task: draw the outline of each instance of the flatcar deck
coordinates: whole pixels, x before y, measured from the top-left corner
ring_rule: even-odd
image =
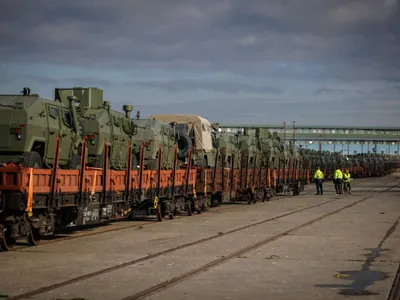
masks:
[[[400,212],[400,179],[394,175],[379,178],[359,179],[354,181],[353,195],[336,196],[331,183],[327,182],[324,196],[315,195],[314,185],[308,185],[302,195],[263,203],[253,206],[242,205],[240,209],[229,209],[217,214],[209,213],[190,218],[180,218],[166,222],[111,232],[3,253],[0,257],[0,293],[10,299],[164,299],[350,299],[355,295],[364,295],[363,299],[386,299],[393,284],[400,261],[400,229],[398,225]]]

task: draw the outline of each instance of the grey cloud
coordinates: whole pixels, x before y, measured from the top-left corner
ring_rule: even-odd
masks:
[[[190,80],[186,79],[178,80],[167,80],[161,81],[157,80],[147,81],[132,81],[108,80],[84,77],[69,78],[57,79],[57,77],[48,77],[37,75],[26,75],[19,78],[40,84],[49,84],[57,86],[63,85],[64,86],[80,86],[85,87],[90,86],[105,87],[116,86],[154,88],[171,92],[193,91],[200,90],[206,90],[216,92],[222,92],[227,94],[248,93],[258,93],[281,94],[283,91],[275,87],[270,86],[250,84],[241,82],[216,80],[205,80],[201,79],[197,80]]]
[[[315,91],[314,90],[314,94],[318,95],[320,94],[324,94],[341,93],[356,93],[363,94],[363,91],[359,90],[355,90],[339,88],[322,88]]]
[[[80,87],[84,87],[95,86],[100,88],[113,86],[117,84],[117,82],[112,80],[108,80],[85,77],[67,78],[58,79],[57,76],[52,77],[37,75],[20,75],[18,78],[20,81],[31,83],[37,85],[50,85],[56,87],[73,87],[71,86]],[[17,79],[17,77],[15,74],[11,77],[14,82]],[[8,78],[11,75],[7,75]],[[0,80],[2,78],[0,75]]]
[[[2,43],[0,54],[9,60],[18,60],[107,67],[163,67],[196,68],[200,65],[207,69],[223,69],[236,72],[257,72],[272,75],[268,70],[268,62],[278,60],[290,62],[311,62],[321,64],[327,68],[321,75],[339,78],[346,76],[348,80],[375,78],[384,80],[393,78],[400,79],[397,55],[400,51],[400,16],[398,6],[375,0],[329,1],[312,0],[304,1],[277,1],[251,0],[213,1],[209,0],[195,1],[172,0],[132,1],[122,0],[113,2],[88,0],[70,1],[66,4],[41,0],[31,2],[17,1],[1,3],[4,8],[0,11],[0,28],[8,28],[0,32]],[[303,76],[312,75],[312,71],[305,71]]]
[[[299,125],[337,125],[360,126],[398,126],[400,125],[395,117],[400,112],[389,107],[381,108],[375,108],[369,107],[365,109],[362,101],[355,102],[352,98],[349,105],[349,99],[345,99],[323,103],[313,103],[311,107],[308,103],[298,103],[280,102],[279,99],[272,99],[248,98],[241,101],[238,99],[206,99],[202,101],[193,102],[189,105],[184,105],[177,103],[168,103],[156,105],[156,106],[143,104],[137,107],[141,112],[142,117],[146,117],[151,114],[166,113],[199,114],[212,121],[216,121],[222,124],[282,124],[283,121],[289,122],[294,121]],[[382,118],[376,117],[382,114],[386,114],[390,118]],[[229,110],[232,113],[226,114],[220,113]]]
[[[383,95],[388,95],[392,97],[396,96],[400,96],[400,85],[389,85],[391,86],[386,86],[382,88],[376,89],[370,92],[372,93],[370,94],[382,96]],[[399,106],[400,104],[400,99],[399,102]]]
[[[126,85],[134,86],[155,88],[165,90],[172,92],[183,91],[208,90],[219,92],[223,92],[229,94],[234,94],[242,92],[255,93],[264,93],[279,94],[283,92],[276,87],[255,85],[238,82],[219,81],[201,80],[170,80],[168,81],[154,81],[140,82],[126,83]]]
[[[116,101],[130,97],[140,90],[140,100],[136,100],[148,113],[165,112],[197,113],[227,122],[244,122],[279,123],[283,120],[295,120],[301,123],[337,123],[340,116],[346,124],[386,123],[396,122],[385,117],[373,118],[373,111],[391,116],[398,112],[397,103],[400,83],[400,14],[398,1],[356,0],[323,1],[319,0],[218,0],[116,0],[112,2],[107,0],[33,1],[0,1],[0,63],[43,63],[60,65],[71,65],[100,70],[98,76],[63,74],[71,78],[59,79],[58,74],[50,78],[40,74],[34,76],[20,73],[9,74],[7,68],[0,69],[0,79],[4,85],[25,80],[37,86],[62,85],[101,86]],[[163,81],[152,78],[113,78],[106,72],[110,69],[141,70],[149,69],[166,71]],[[233,73],[239,76],[229,79],[193,79],[189,76],[181,81],[167,75],[182,69],[186,74],[207,73]],[[198,101],[203,91],[227,95]],[[384,107],[379,107],[379,101],[386,101]]]

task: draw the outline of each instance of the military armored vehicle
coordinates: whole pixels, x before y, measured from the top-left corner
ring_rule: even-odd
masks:
[[[133,105],[123,105],[123,110],[125,114],[111,109],[110,102],[103,100],[103,91],[95,87],[84,88],[74,87],[75,88],[56,89],[56,98],[63,102],[69,97],[74,96],[79,100],[78,116],[83,128],[84,134],[88,140],[88,156],[87,165],[94,167],[102,167],[103,159],[104,145],[106,144],[108,148],[109,162],[109,167],[114,170],[127,169],[128,155],[128,143],[131,142],[132,148],[132,162],[131,169],[137,169],[140,162],[140,146],[142,142],[145,148],[144,155],[144,168],[153,170],[158,167],[158,152],[160,145],[162,150],[162,169],[172,169],[174,157],[174,149],[176,142],[175,130],[168,124],[156,120],[140,119],[132,119],[130,114],[133,109]]]
[[[5,163],[9,163],[20,164],[25,167],[40,168],[50,167],[54,164],[57,135],[61,137],[61,150],[59,153],[59,166],[65,168],[74,169],[79,168],[80,162],[80,146],[82,142],[80,125],[78,121],[74,98],[67,98],[63,101],[58,100],[54,101],[42,98],[37,94],[31,94],[30,88],[24,88],[20,94],[12,95],[0,95],[0,162]]]
[[[258,140],[256,137],[256,133],[255,129],[245,129],[244,133],[239,135],[238,139],[239,145],[239,150],[244,160],[241,161],[243,168],[253,169],[255,167],[259,167],[261,158],[260,153],[261,153]]]
[[[213,130],[212,134],[213,138],[213,143],[217,149],[219,149],[221,156],[220,155],[221,162],[217,164],[222,167],[222,165],[226,168],[239,168],[240,164],[239,137],[238,139],[239,134],[228,133],[219,131],[219,124],[215,123],[211,125]]]
[[[55,99],[61,102],[66,102],[70,98],[78,99],[79,105],[77,112],[79,119],[88,142],[88,152],[87,165],[93,167],[103,167],[103,156],[105,144],[108,148],[108,154],[109,168],[117,170],[127,168],[128,150],[128,144],[136,133],[136,127],[130,116],[130,112],[134,109],[132,105],[124,105],[123,108],[125,114],[111,109],[110,101],[103,101],[103,90],[93,87],[85,88],[76,87],[72,88],[55,88]],[[136,161],[132,160],[132,167],[137,165]]]
[[[179,135],[178,145],[180,150],[179,153],[179,159],[184,160],[186,159],[189,149],[193,146],[192,160],[193,160],[192,165],[202,168],[214,168],[216,166],[218,150],[216,148],[216,140],[213,138],[211,125],[209,121],[199,116],[194,115],[172,114],[165,114],[163,115],[152,115],[147,118],[151,120],[157,120],[169,123],[173,123]]]
[[[281,142],[275,131],[272,135],[267,129],[261,128],[257,128],[256,133],[257,138],[258,136],[260,150],[263,154],[263,166],[272,169],[278,169],[278,162],[281,155]]]
[[[133,137],[133,141],[135,157],[135,161],[139,161],[139,148],[142,141],[145,148],[144,155],[144,165],[145,169],[154,170],[158,168],[158,153],[160,146],[162,151],[162,160],[161,169],[173,169],[174,155],[174,150],[177,144],[178,140],[175,128],[170,124],[155,120],[143,119],[137,119],[134,121],[137,128],[137,133]],[[180,156],[185,155],[181,148]],[[177,169],[179,169],[181,165],[177,164]]]

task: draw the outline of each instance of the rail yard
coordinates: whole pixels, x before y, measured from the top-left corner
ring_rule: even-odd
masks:
[[[275,299],[316,298],[334,299],[362,295],[369,299],[398,299],[399,293],[400,232],[398,227],[400,186],[398,157],[380,154],[346,155],[342,153],[304,149],[261,128],[235,133],[220,132],[218,123],[211,123],[199,115],[153,115],[145,119],[130,116],[133,106],[123,105],[124,114],[111,109],[110,103],[103,100],[103,90],[96,88],[56,88],[54,100],[44,99],[24,88],[20,95],[0,95],[0,129],[3,136],[0,147],[0,249],[0,298],[13,299],[240,299],[248,298],[261,299],[271,296]],[[352,177],[352,194],[335,195],[331,182],[336,169],[349,170]],[[318,168],[323,171],[326,188],[323,195],[316,195],[312,177]]]
[[[369,178],[355,180],[352,196],[334,196],[332,184],[328,184],[326,193],[322,198],[314,194],[314,189],[307,186],[300,196],[274,197],[271,201],[254,205],[239,204],[222,210],[218,207],[212,208],[206,213],[191,217],[180,217],[167,222],[149,222],[136,227],[124,223],[125,229],[107,231],[99,227],[89,234],[80,232],[71,234],[72,238],[61,237],[58,242],[40,245],[36,247],[23,247],[1,254],[0,259],[2,264],[0,290],[6,299],[172,299],[243,299],[247,294],[257,299],[269,297],[276,299],[296,298],[301,299],[337,299],[360,295],[370,299],[393,299],[397,268],[400,260],[398,198],[400,194],[400,178],[396,174],[373,179]]]

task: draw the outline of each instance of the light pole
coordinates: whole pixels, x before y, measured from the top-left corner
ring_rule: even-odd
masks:
[[[397,146],[397,155],[400,156],[400,141],[399,139]]]
[[[283,143],[285,143],[286,135],[286,122],[283,122]]]
[[[292,120],[293,126],[293,143],[295,143],[295,123],[297,122],[293,121]]]
[[[321,138],[322,135],[320,133],[319,137],[319,141],[318,139],[319,145],[319,152],[322,152]]]

